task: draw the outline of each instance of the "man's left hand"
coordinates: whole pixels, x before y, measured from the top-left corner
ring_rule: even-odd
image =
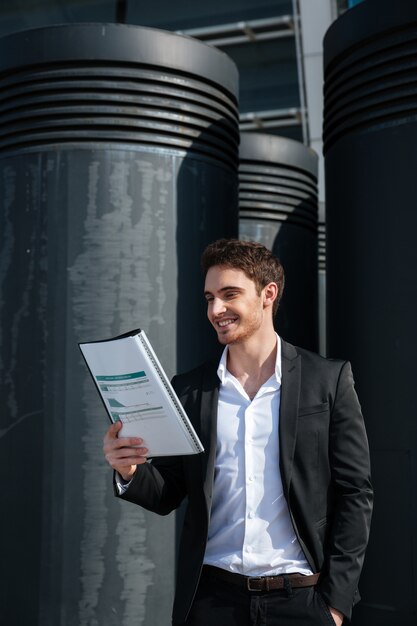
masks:
[[[332,607],[329,606],[329,610],[331,614],[336,625],[337,626],[341,626],[343,622],[344,617],[342,613],[336,609]]]

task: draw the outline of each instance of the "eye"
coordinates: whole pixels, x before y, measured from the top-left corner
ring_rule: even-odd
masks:
[[[207,303],[209,303],[213,301],[213,296],[207,295],[205,297]]]

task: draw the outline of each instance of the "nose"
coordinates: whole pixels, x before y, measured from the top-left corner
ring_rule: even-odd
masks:
[[[222,299],[218,298],[214,298],[211,303],[211,310],[213,315],[216,316],[222,313],[226,310],[226,308]]]

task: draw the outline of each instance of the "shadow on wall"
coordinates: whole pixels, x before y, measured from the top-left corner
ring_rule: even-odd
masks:
[[[237,146],[226,145],[223,152],[218,138],[225,134],[223,129],[230,123],[223,118],[205,130],[191,146],[186,157],[182,161],[178,174],[177,195],[177,220],[176,243],[178,266],[177,293],[177,373],[187,371],[209,358],[220,355],[220,348],[213,330],[207,319],[206,312],[207,306],[203,295],[204,283],[200,260],[204,248],[211,242],[220,238],[237,237],[238,229],[237,204],[237,156],[234,152]]]
[[[291,212],[291,219],[283,222],[279,227],[271,248],[273,253],[280,259],[285,271],[285,286],[282,298],[275,321],[276,330],[283,338],[291,343],[316,352],[318,348],[318,269],[317,232],[313,229],[297,223],[297,216],[305,216],[305,209],[302,202]]]

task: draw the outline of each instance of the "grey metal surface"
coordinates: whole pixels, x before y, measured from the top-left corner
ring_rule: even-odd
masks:
[[[260,241],[278,256],[283,264],[286,275],[286,283],[276,322],[278,332],[288,341],[318,351],[318,304],[317,286],[318,282],[317,203],[317,155],[301,143],[281,137],[256,133],[245,133],[241,135],[239,178],[239,230],[241,239]]]
[[[417,3],[368,0],[348,12],[331,27],[325,39],[325,163],[326,169],[328,344],[329,355],[351,359],[370,440],[374,483],[376,495],[371,537],[360,587],[363,600],[355,611],[352,623],[356,626],[373,624],[410,626],[415,624],[417,605],[417,549],[415,539],[417,520],[415,497],[417,486],[417,426],[414,395],[417,304],[416,266],[417,194],[415,171],[417,167],[417,119],[415,101],[417,82]],[[401,572],[401,577],[396,575],[386,584],[386,572]]]
[[[0,455],[4,512],[0,525],[2,534],[8,537],[1,560],[0,616],[8,624],[66,626],[170,624],[175,564],[175,518],[163,519],[113,498],[110,471],[102,456],[101,441],[108,422],[77,348],[77,341],[104,338],[139,326],[145,329],[169,375],[193,366],[211,352],[214,342],[205,318],[199,262],[200,251],[211,239],[237,235],[237,129],[236,94],[228,91],[236,75],[224,79],[228,62],[222,63],[218,83],[212,65],[208,81],[204,76],[203,53],[188,57],[184,71],[171,69],[183,61],[182,44],[225,58],[205,45],[169,34],[132,27],[87,25],[43,29],[7,38],[7,47],[16,50],[16,61],[0,60],[0,400],[1,410]],[[155,36],[170,44],[143,64],[136,45],[126,43],[143,39],[155,46]],[[62,38],[65,51],[58,62],[55,53]],[[170,55],[170,68],[156,65]],[[23,40],[28,47],[18,52]]]
[[[213,83],[228,92],[229,96],[236,97],[238,88],[238,74],[236,66],[226,54],[193,38],[158,29],[108,23],[104,24],[95,24],[81,23],[69,25],[57,25],[23,31],[4,36],[0,41],[0,57],[2,61],[2,71],[11,71],[40,63],[86,62],[90,60],[106,62],[110,71],[112,63],[145,64],[199,77],[204,81]],[[9,53],[13,46],[13,54]]]
[[[194,40],[158,30],[116,25],[88,24],[31,30],[0,39],[0,58],[2,62],[2,92],[0,98],[0,151],[29,148],[39,145],[68,142],[101,142],[125,142],[133,146],[146,144],[157,149],[190,150],[226,163],[232,169],[236,168],[237,118],[237,70],[231,60],[221,52]],[[218,83],[214,82],[215,72],[219,72]]]

